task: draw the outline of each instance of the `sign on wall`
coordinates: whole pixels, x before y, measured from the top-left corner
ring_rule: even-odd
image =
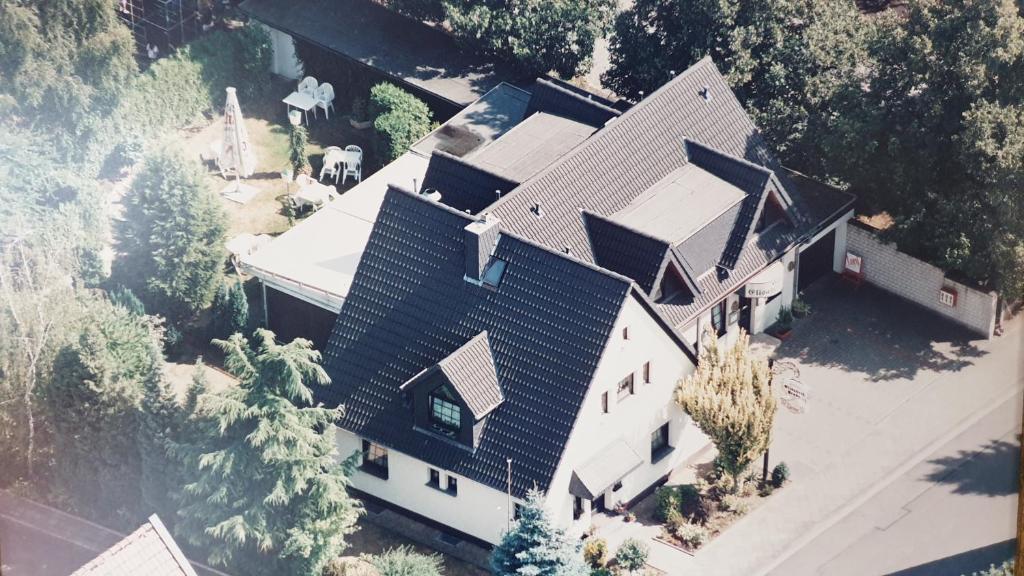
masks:
[[[844,271],[850,273],[857,275],[861,275],[863,268],[863,260],[861,256],[854,254],[850,252],[846,252],[844,268]]]
[[[748,298],[767,298],[775,295],[781,292],[783,288],[784,273],[784,269],[781,262],[775,262],[748,282],[744,288],[744,295]]]

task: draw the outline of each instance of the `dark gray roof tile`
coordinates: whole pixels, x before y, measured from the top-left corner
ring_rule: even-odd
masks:
[[[571,85],[553,79],[539,78],[533,88],[526,114],[528,116],[536,112],[543,112],[568,118],[597,127],[601,127],[609,120],[620,115],[620,111],[612,107],[613,103],[596,95],[591,94]]]
[[[423,181],[422,190],[436,190],[441,193],[441,202],[457,210],[476,213],[496,201],[499,196],[498,192],[504,194],[516,187],[519,182],[500,176],[447,153],[439,151],[433,151]]]

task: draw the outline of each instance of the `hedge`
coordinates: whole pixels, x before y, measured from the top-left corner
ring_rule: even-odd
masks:
[[[376,134],[375,145],[378,157],[385,163],[391,162],[409,149],[411,145],[431,130],[431,118],[430,111],[426,103],[392,84],[382,83],[371,88],[370,103],[370,113],[374,120],[374,127]]]

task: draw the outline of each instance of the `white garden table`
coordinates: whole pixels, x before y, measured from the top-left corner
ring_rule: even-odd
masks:
[[[288,112],[293,107],[302,110],[305,123],[308,125],[308,111],[317,105],[314,97],[305,92],[293,92],[281,101],[287,105]]]

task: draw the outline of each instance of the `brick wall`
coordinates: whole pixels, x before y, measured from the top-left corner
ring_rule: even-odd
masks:
[[[996,320],[998,298],[995,292],[986,291],[946,278],[943,270],[898,251],[895,245],[883,242],[871,231],[858,222],[851,220],[847,225],[847,251],[863,258],[863,271],[868,282],[949,318],[988,338],[992,336]],[[956,290],[956,306],[950,307],[939,302],[939,291],[944,288]]]

